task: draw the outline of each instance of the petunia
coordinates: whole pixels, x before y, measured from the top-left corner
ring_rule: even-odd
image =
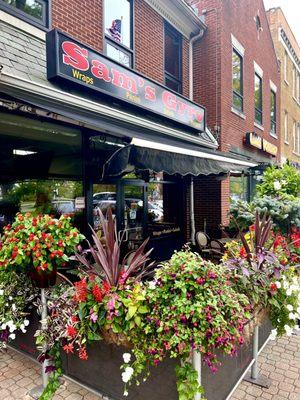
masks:
[[[131,360],[131,354],[129,353],[124,353],[123,355],[123,359],[126,364],[130,362]]]

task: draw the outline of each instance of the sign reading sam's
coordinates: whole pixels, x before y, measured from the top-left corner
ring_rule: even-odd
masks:
[[[140,75],[125,67],[121,66],[102,55],[94,51],[56,30],[53,30],[47,34],[47,76],[49,80],[56,79],[66,79],[70,81],[75,82],[89,88],[112,96],[152,111],[194,128],[200,131],[204,131],[205,127],[205,109],[179,95],[170,91],[165,87],[154,82]]]

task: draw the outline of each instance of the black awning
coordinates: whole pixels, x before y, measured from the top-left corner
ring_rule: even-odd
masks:
[[[141,147],[133,145],[129,145],[116,151],[110,159],[104,164],[103,177],[108,177],[121,176],[136,170],[151,170],[155,172],[164,172],[171,175],[175,174],[179,174],[183,176],[188,175],[215,175],[226,174],[231,171],[242,171],[247,170],[246,166],[233,163],[183,154]]]

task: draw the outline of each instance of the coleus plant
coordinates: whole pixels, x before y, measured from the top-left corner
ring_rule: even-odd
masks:
[[[149,239],[145,240],[138,249],[128,254],[122,260],[121,251],[122,237],[120,241],[117,234],[116,225],[110,207],[107,212],[107,219],[100,210],[101,225],[103,232],[103,240],[99,239],[96,232],[91,227],[92,233],[93,244],[89,244],[89,249],[76,254],[76,258],[81,264],[85,272],[99,276],[105,279],[111,287],[118,287],[119,284],[125,284],[129,277],[139,280],[146,274],[153,264],[148,262],[152,249],[144,252]]]

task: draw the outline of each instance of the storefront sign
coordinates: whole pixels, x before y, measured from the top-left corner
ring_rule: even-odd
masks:
[[[60,79],[66,79],[96,91],[98,91],[172,119],[201,131],[205,131],[205,109],[160,85],[112,61],[106,57],[94,51],[56,30],[47,33],[47,76],[49,80]]]
[[[247,144],[256,148],[264,151],[271,155],[276,156],[278,151],[278,147],[274,145],[254,132],[248,132],[246,135],[246,142]]]
[[[76,197],[75,200],[75,209],[77,210],[84,209],[85,207],[85,197]]]

